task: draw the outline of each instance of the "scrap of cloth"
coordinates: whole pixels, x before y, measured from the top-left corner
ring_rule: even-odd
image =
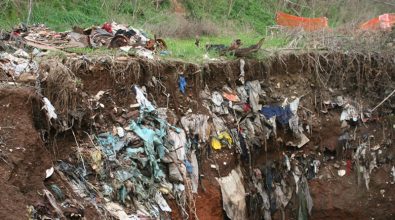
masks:
[[[281,124],[284,125],[288,124],[288,123],[291,117],[292,119],[293,114],[291,110],[290,105],[285,106],[287,107],[275,106],[266,106],[262,107],[261,112],[267,119],[269,119],[275,116],[276,116],[277,121]]]
[[[242,174],[239,167],[236,169],[232,170],[228,176],[216,179],[221,187],[221,191],[223,202],[223,208],[230,219],[246,219],[246,211],[245,190],[242,181]]]

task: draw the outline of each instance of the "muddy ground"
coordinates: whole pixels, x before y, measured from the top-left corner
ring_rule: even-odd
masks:
[[[264,103],[278,103],[287,98],[302,96],[299,116],[303,122],[311,126],[310,142],[300,149],[284,146],[291,136],[285,129],[280,128],[277,140],[268,139],[266,151],[263,147],[253,150],[252,167],[262,167],[270,161],[278,160],[284,152],[317,157],[324,161],[317,176],[308,182],[314,203],[311,219],[395,219],[395,187],[390,175],[392,167],[395,163],[395,122],[394,113],[395,97],[391,98],[378,109],[366,123],[343,127],[339,119],[341,109],[331,108],[322,103],[336,96],[352,97],[364,106],[372,108],[385,98],[389,89],[395,88],[395,64],[385,56],[333,54],[308,54],[279,56],[268,61],[246,60],[245,71],[245,80],[259,80],[267,95],[260,101]],[[43,62],[41,76],[55,68],[51,62],[61,62],[73,73],[71,78],[57,83],[57,77],[41,83],[42,94],[50,99],[68,126],[73,126],[79,148],[89,148],[89,140],[84,132],[90,133],[103,131],[115,124],[125,123],[124,114],[134,115],[132,110],[122,113],[114,112],[114,108],[126,109],[137,101],[129,88],[134,84],[145,85],[149,94],[149,99],[161,107],[167,106],[176,113],[170,117],[175,123],[190,109],[193,113],[207,113],[198,94],[206,86],[212,91],[220,88],[224,85],[234,88],[239,84],[240,64],[239,60],[222,63],[211,63],[200,66],[188,63],[131,59],[114,62],[110,60],[88,61],[70,58],[62,61]],[[55,212],[41,191],[56,183],[72,205],[63,211],[68,219],[71,213],[81,213],[88,219],[104,219],[99,210],[73,192],[65,180],[58,172],[46,180],[45,171],[60,160],[78,164],[76,140],[70,130],[62,131],[59,124],[49,124],[41,108],[40,98],[33,82],[31,85],[1,86],[0,91],[0,219],[27,219],[30,205],[48,216],[54,216]],[[215,177],[228,175],[239,163],[239,155],[232,149],[210,150],[207,144],[202,157],[201,182],[195,204],[197,216],[201,219],[225,219],[226,215],[222,209],[221,191]],[[362,182],[358,185],[357,174],[353,168],[343,178],[337,175],[338,169],[347,167],[347,161],[351,160],[352,149],[336,155],[339,144],[338,138],[345,130],[352,131],[359,140],[364,136],[374,136],[371,145],[380,145],[385,158],[372,173],[369,191]],[[101,100],[105,108],[93,108],[88,99],[94,96],[100,91],[107,91]],[[185,74],[188,84],[185,96],[178,90],[177,77],[180,72]],[[285,211],[285,219],[296,219],[296,206],[292,199]],[[172,219],[181,219],[176,203],[167,198],[174,211],[171,215]],[[280,219],[282,214],[278,211],[272,214],[274,219]],[[164,85],[152,85],[153,77]],[[219,169],[210,168],[215,163]],[[167,103],[166,93],[171,95]]]

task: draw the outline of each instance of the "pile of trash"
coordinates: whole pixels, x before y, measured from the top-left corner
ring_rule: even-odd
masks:
[[[196,214],[192,204],[198,189],[200,178],[199,167],[202,160],[202,151],[220,151],[224,148],[228,148],[238,153],[243,169],[251,169],[251,155],[270,139],[276,139],[278,125],[292,133],[294,138],[286,144],[299,149],[309,141],[299,121],[297,112],[300,98],[296,98],[292,101],[276,105],[264,105],[259,101],[267,95],[258,80],[245,82],[241,74],[240,79],[241,85],[234,90],[224,85],[221,90],[211,91],[206,87],[199,95],[208,114],[200,114],[187,110],[178,121],[170,108],[158,108],[147,99],[148,95],[145,87],[132,86],[137,103],[130,105],[128,109],[117,107],[113,109],[115,114],[120,116],[113,125],[105,126],[97,124],[97,130],[101,132],[90,137],[94,147],[83,149],[78,167],[64,162],[58,164],[57,169],[65,174],[75,186],[73,187],[80,196],[87,198],[99,197],[104,199],[104,207],[109,213],[122,219],[126,216],[140,218],[155,218],[167,216],[172,210],[166,201],[174,198],[185,219]],[[232,171],[233,178],[224,177],[217,179],[222,187],[223,200],[235,200],[229,184],[235,183],[241,200],[245,201],[245,194],[241,193],[248,181],[242,181],[243,176],[240,172]],[[300,185],[303,195],[308,196],[308,187],[303,174],[294,168],[296,185]],[[102,98],[105,92],[101,91],[90,99],[98,114],[96,118],[101,118]],[[246,214],[246,210],[239,207],[242,214],[233,213],[235,208],[225,207],[234,203],[224,203],[224,208],[230,218],[235,219]],[[180,93],[184,95],[188,86],[186,78],[181,76],[179,86]],[[275,193],[285,194],[293,191],[284,184],[282,189],[273,188],[269,195]],[[253,184],[264,184],[262,176]],[[95,181],[91,182],[92,176],[96,176]],[[269,178],[265,173],[265,182]],[[219,169],[214,164],[213,169]]]
[[[37,61],[33,60],[30,54],[21,49],[18,49],[12,54],[5,52],[0,52],[0,70],[2,74],[1,78],[7,79],[9,76],[14,82],[17,80],[20,82],[25,82],[34,81],[36,77],[36,74],[38,70],[38,65]],[[31,54],[35,56],[40,55],[39,51],[35,49]]]
[[[85,29],[78,27],[74,27],[71,31],[61,32],[56,32],[41,24],[27,27],[23,24],[18,25],[10,32],[0,31],[0,69],[3,73],[2,78],[11,77],[14,82],[20,78],[22,82],[29,81],[34,78],[38,68],[37,60],[48,54],[49,51],[62,51],[68,54],[73,53],[70,49],[75,48],[117,48],[131,56],[137,56],[151,59],[155,59],[156,54],[166,55],[168,54],[166,42],[162,39],[158,38],[150,39],[146,33],[135,28],[113,22],[111,23],[106,23],[99,27],[93,27]]]
[[[271,87],[270,82],[256,80],[246,75],[244,58],[234,62],[241,69],[237,80],[228,84],[198,86],[185,74],[178,74],[177,83],[161,83],[174,78],[150,76],[151,67],[136,75],[147,75],[145,86],[131,85],[143,81],[133,79],[114,90],[109,86],[95,95],[83,90],[83,85],[77,88],[77,76],[65,65],[73,85],[69,90],[81,95],[84,111],[88,111],[91,133],[74,135],[74,124],[61,120],[64,115],[75,117],[77,111],[62,112],[56,102],[63,102],[57,95],[40,97],[48,120],[53,126],[61,124],[60,132],[72,131],[77,145],[77,161],[58,161],[54,169],[69,183],[75,193],[91,203],[100,214],[121,219],[168,219],[176,207],[183,219],[197,218],[195,201],[201,188],[202,168],[203,163],[219,173],[216,179],[221,188],[223,208],[230,219],[271,219],[278,209],[284,217],[284,210],[291,204],[299,219],[307,219],[311,214],[313,203],[308,181],[316,178],[321,179],[340,178],[350,174],[353,169],[357,171],[359,184],[362,177],[368,191],[372,172],[381,165],[389,163],[393,160],[386,155],[393,141],[379,142],[372,134],[359,137],[355,125],[376,121],[375,109],[393,95],[395,90],[375,108],[370,109],[350,97],[338,95],[324,100],[319,100],[321,108],[315,111],[309,110],[304,99],[309,96],[306,91],[296,93],[297,88],[288,87],[286,91],[274,91],[280,88],[280,84]],[[48,50],[63,50],[74,47],[117,48],[128,53],[152,59],[155,53],[166,54],[166,43],[159,38],[149,39],[143,31],[113,23],[107,23],[102,26],[85,29],[74,27],[73,31],[61,33],[54,32],[41,25],[28,28],[21,26],[9,33],[0,33],[0,37],[6,44],[0,45],[0,73],[16,82],[25,81],[35,82],[41,67],[43,78],[39,83],[44,83],[46,77],[53,75],[61,76],[60,71],[53,69],[53,74],[38,65],[36,58],[45,56]],[[322,127],[322,122],[315,122],[333,113],[339,114],[341,132],[335,144],[326,146],[313,135],[313,128]],[[203,156],[220,154],[225,151],[232,152],[237,164],[218,163],[207,159]],[[53,187],[43,192],[57,211],[57,201],[65,200],[61,188]],[[117,106],[117,97],[112,97],[117,89],[128,95],[135,94],[122,106]],[[219,50],[243,53],[240,40],[234,46]],[[179,98],[189,103],[178,105],[176,101],[169,107],[169,100]],[[257,164],[255,159],[261,155],[272,157]],[[219,170],[222,164],[231,171],[221,176]],[[258,50],[262,44],[263,38],[256,46],[249,49],[248,53]],[[62,83],[53,89],[52,94],[61,92],[58,88],[67,87]],[[196,110],[192,111],[191,102],[200,103]],[[165,85],[178,85],[179,94],[176,88],[165,88]],[[200,96],[192,100],[191,90]],[[65,100],[77,98],[65,93]],[[395,169],[392,165],[391,174],[395,180]],[[78,139],[85,142],[85,146],[81,148]],[[95,85],[94,91],[105,88]],[[62,203],[61,207],[68,207],[69,203]],[[166,105],[160,106],[156,103],[164,103],[166,98]],[[128,75],[122,67],[122,75]],[[60,218],[64,213],[56,211]],[[162,97],[154,97],[155,92]],[[277,155],[269,155],[275,150]],[[84,56],[83,62],[90,59]],[[204,88],[200,92],[195,88]],[[219,45],[208,45],[213,48]]]
[[[96,48],[100,47],[113,48],[119,48],[125,52],[137,54],[139,56],[153,59],[155,53],[168,54],[167,50],[167,46],[164,40],[159,38],[150,39],[146,33],[134,28],[112,22],[103,24],[102,27],[94,27],[86,29],[83,29],[79,27],[74,27],[73,30],[66,35],[66,39],[69,41],[69,45],[73,45],[77,47],[89,47]]]
[[[113,22],[111,23],[105,23],[101,26],[94,26],[84,29],[75,25],[71,31],[61,32],[56,32],[48,28],[42,24],[27,27],[23,23],[13,29],[10,33],[5,32],[1,32],[0,39],[2,41],[18,47],[25,46],[30,46],[45,50],[58,50],[78,47],[83,48],[87,47],[96,48],[102,47],[111,48],[118,48],[126,46],[131,46],[131,48],[142,49],[146,49],[152,51],[158,51],[165,50],[167,47],[163,39],[157,39],[156,36],[151,40],[146,33],[135,28]]]
[[[187,196],[197,192],[198,167],[194,147],[187,139],[184,131],[180,128],[170,125],[166,119],[165,109],[156,109],[146,98],[143,92],[138,86],[133,86],[136,97],[138,111],[132,111],[129,115],[129,119],[123,126],[118,126],[108,131],[92,136],[95,148],[87,149],[82,153],[80,166],[76,167],[65,162],[60,162],[57,169],[65,174],[75,186],[76,192],[85,199],[100,194],[99,198],[104,198],[104,207],[111,215],[121,219],[148,219],[169,217],[164,213],[172,211],[163,196],[176,198],[180,206],[186,206]],[[91,184],[88,180],[91,175],[99,177],[97,181]],[[91,187],[97,184],[97,188]],[[187,211],[183,214],[188,215]]]
[[[203,151],[214,151],[219,152],[225,148],[237,153],[240,163],[228,176],[219,176],[217,180],[221,188],[224,209],[228,217],[232,219],[257,218],[261,216],[268,220],[277,209],[283,212],[293,198],[298,207],[298,217],[305,218],[312,213],[313,202],[309,191],[308,180],[328,177],[318,173],[321,167],[335,158],[313,153],[306,155],[302,149],[310,140],[307,136],[311,134],[311,128],[298,117],[306,114],[307,109],[298,107],[303,97],[288,97],[280,103],[262,103],[267,97],[268,89],[260,80],[245,81],[242,71],[238,80],[240,84],[233,89],[226,85],[211,92],[207,85],[200,93],[205,114],[193,112],[188,108],[179,119],[169,106],[162,108],[155,106],[156,100],[148,101],[147,88],[135,85],[131,88],[137,102],[127,107],[114,107],[114,124],[100,124],[104,106],[102,98],[111,94],[101,91],[90,99],[95,116],[99,121],[93,124],[99,132],[90,136],[93,147],[82,149],[79,165],[73,165],[63,161],[58,164],[57,169],[65,174],[74,186],[72,188],[82,197],[87,198],[113,216],[122,219],[167,218],[173,210],[169,204],[169,200],[175,200],[184,218],[193,217],[196,213],[194,201],[198,192]],[[339,119],[345,127],[358,121],[367,122],[370,115],[362,113],[352,100],[339,96],[323,103],[328,108],[323,113],[340,108],[342,112]],[[264,151],[268,152],[267,143],[278,142],[294,150],[282,152],[282,157],[275,159],[261,167],[254,167],[252,163],[253,154]],[[336,167],[339,178],[350,173],[352,163],[370,165],[364,169],[362,165],[361,172],[368,184],[368,175],[376,165],[375,160],[369,160],[370,164],[365,162],[366,151],[359,146],[353,160]],[[189,85],[186,77],[180,74],[178,83],[180,94],[185,95]],[[350,149],[352,137],[342,134],[340,143],[348,143],[343,149]],[[286,137],[277,135],[279,131],[290,134]],[[218,165],[212,163],[210,168],[219,169]],[[244,60],[240,60],[240,67],[243,71]],[[96,197],[101,198],[98,203]]]

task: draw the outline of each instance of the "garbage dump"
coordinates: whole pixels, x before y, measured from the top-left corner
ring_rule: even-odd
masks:
[[[0,216],[13,210],[17,218],[48,219],[222,219],[226,216],[230,219],[305,219],[384,217],[390,219],[395,215],[393,208],[395,173],[395,153],[393,144],[395,132],[394,107],[394,80],[395,67],[391,56],[379,56],[331,53],[312,55],[308,53],[287,55],[259,61],[245,58],[224,62],[211,62],[200,65],[175,61],[151,60],[154,53],[166,48],[164,41],[156,38],[149,40],[142,31],[112,23],[107,23],[102,26],[88,29],[73,28],[73,32],[57,33],[40,26],[28,28],[22,27],[9,35],[16,39],[6,43],[10,48],[0,53],[0,64],[2,83],[0,90],[0,140],[2,179],[0,192],[4,192],[4,208]],[[80,46],[119,48],[124,51],[135,50],[144,55],[123,58],[89,57],[85,55],[68,56],[65,60],[37,58],[47,58],[43,48],[58,49],[72,44]],[[28,52],[19,49],[18,41],[35,48]],[[7,190],[20,202],[15,207]],[[248,51],[256,51],[264,39],[256,45]],[[30,76],[29,80],[20,80],[24,74]],[[361,69],[361,61],[368,63]]]
[[[224,99],[219,91],[214,91],[209,99],[203,100],[208,109],[213,112],[211,115],[189,114],[181,118],[181,128],[171,124],[166,120],[169,109],[158,109],[147,99],[143,89],[133,85],[139,110],[118,127],[112,127],[107,131],[94,136],[98,146],[85,153],[89,155],[87,161],[92,161],[92,171],[85,171],[86,167],[73,168],[84,170],[81,174],[86,175],[92,172],[101,177],[99,192],[112,203],[129,207],[130,203],[134,204],[133,210],[141,216],[159,218],[161,212],[171,212],[170,208],[163,197],[170,193],[183,200],[194,198],[193,194],[198,192],[199,180],[199,167],[196,152],[201,151],[202,145],[209,142],[213,150],[219,150],[223,147],[236,148],[244,162],[250,163],[251,147],[277,132],[262,125],[262,121],[275,121],[276,116],[266,117],[260,113],[259,96],[265,94],[260,87],[259,81],[249,81],[236,89],[241,92],[241,95],[227,87],[222,90],[233,94],[235,100],[244,100],[234,103],[228,101],[224,104]],[[288,106],[293,106],[289,113],[289,118],[282,119],[288,124],[291,117],[295,117],[299,99],[297,99]],[[229,129],[225,126],[230,121],[239,121],[239,128]],[[245,211],[245,206],[239,208],[244,214],[236,215],[235,219],[243,218]],[[245,188],[239,179],[234,189]],[[57,168],[62,172],[71,172],[63,165]],[[248,112],[249,116],[241,120],[237,116]],[[298,123],[295,119],[292,125],[298,127]],[[188,217],[189,213],[184,213],[184,218]],[[90,195],[88,190],[83,195]],[[226,120],[220,116],[227,115]],[[254,107],[242,108],[246,105]],[[229,187],[225,183],[222,187]],[[90,189],[84,185],[83,189]],[[295,131],[300,134],[299,128]],[[240,198],[245,201],[244,195]],[[230,110],[235,114],[229,114]],[[207,122],[211,118],[213,122]],[[79,178],[85,179],[85,175]],[[111,214],[111,208],[107,209]],[[227,214],[232,218],[231,214]]]

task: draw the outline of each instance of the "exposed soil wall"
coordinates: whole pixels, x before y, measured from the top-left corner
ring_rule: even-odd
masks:
[[[54,161],[60,159],[77,163],[76,153],[76,142],[70,131],[64,131],[66,127],[72,126],[80,143],[89,142],[83,131],[92,132],[104,131],[113,125],[122,125],[129,116],[136,113],[131,110],[126,112],[118,109],[129,109],[130,105],[137,102],[131,88],[134,84],[146,87],[150,100],[160,107],[168,107],[176,113],[170,116],[172,122],[176,122],[189,111],[196,113],[208,113],[199,94],[207,86],[210,91],[220,90],[225,84],[234,90],[240,83],[240,60],[199,65],[189,63],[135,59],[118,60],[104,59],[91,60],[70,58],[64,61],[42,61],[41,79],[49,76],[42,84],[42,94],[55,97],[52,101],[65,123],[49,125],[40,107],[39,97],[32,88],[0,88],[0,145],[1,195],[0,204],[0,219],[26,219],[28,205],[51,208],[46,198],[37,193],[52,183],[58,183],[71,201],[78,198],[58,174],[49,180],[45,180],[45,170],[51,167]],[[339,121],[340,108],[329,112],[324,102],[338,95],[351,97],[362,105],[372,108],[386,97],[390,89],[395,87],[395,63],[392,56],[384,54],[336,54],[305,53],[277,56],[265,61],[253,60],[244,60],[245,81],[259,80],[267,95],[259,101],[266,104],[279,103],[286,98],[302,97],[301,105],[305,110],[300,120],[311,126],[310,142],[303,148],[303,153],[324,156],[330,148],[330,155],[335,155],[339,136],[344,132]],[[372,116],[378,119],[365,126],[359,126],[354,132],[362,135],[375,135],[375,143],[380,143],[386,140],[392,141],[384,153],[392,157],[372,176],[371,191],[366,191],[362,186],[356,187],[356,175],[352,174],[343,178],[334,175],[330,178],[315,179],[309,182],[314,203],[312,219],[388,219],[394,218],[395,210],[393,203],[395,192],[389,174],[395,158],[393,142],[394,138],[394,119],[395,99],[392,95]],[[203,177],[199,193],[196,197],[197,216],[201,219],[223,219],[222,200],[219,186],[214,177],[225,176],[240,163],[238,155],[229,148],[214,153],[207,144],[203,152],[201,173]],[[266,153],[262,148],[256,149],[252,158],[252,166],[261,167],[281,157],[280,151],[299,152],[282,144],[292,139],[288,131],[280,128],[277,140],[268,140]],[[84,215],[89,219],[101,219],[97,211],[87,203],[80,201],[85,205]],[[187,82],[186,93],[182,94],[178,88],[178,79],[181,73],[185,76]],[[295,219],[295,203],[291,203],[285,213],[286,219]],[[90,100],[101,91],[105,92],[101,98],[102,107],[94,106]],[[332,168],[337,161],[330,161],[325,165]],[[178,212],[171,214],[175,220],[181,217]],[[60,72],[66,77],[49,77]],[[273,217],[279,220],[282,214],[275,212]],[[322,176],[335,171],[324,169]],[[215,162],[219,169],[215,170],[210,167]],[[51,210],[40,210],[44,213],[53,214]],[[349,159],[350,155],[344,154],[343,159]],[[386,197],[379,191],[384,189]],[[173,210],[178,209],[171,202]],[[69,212],[82,212],[78,209]]]

